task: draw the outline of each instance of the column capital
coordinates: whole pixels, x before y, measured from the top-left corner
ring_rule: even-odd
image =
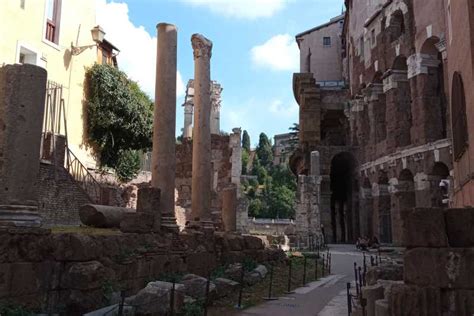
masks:
[[[212,55],[212,42],[201,34],[193,34],[191,38],[191,41],[193,50],[194,58],[197,59],[201,57],[205,57],[210,59]]]

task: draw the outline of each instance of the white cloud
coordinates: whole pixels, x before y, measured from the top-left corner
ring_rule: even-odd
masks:
[[[146,93],[152,98],[154,98],[155,82],[157,38],[149,34],[143,26],[136,26],[130,20],[128,13],[128,5],[125,3],[118,3],[116,2],[106,3],[106,0],[97,0],[97,23],[103,28],[106,33],[106,39],[115,45],[120,51],[118,58],[119,68],[125,71],[133,80],[137,81]],[[185,85],[178,70],[177,77],[177,96],[180,97],[184,95],[185,91]]]
[[[280,34],[271,38],[261,45],[255,46],[251,49],[251,55],[252,61],[255,65],[279,71],[297,71],[299,68],[299,50],[296,42],[293,37],[288,34]]]
[[[269,111],[274,114],[280,116],[287,117],[291,117],[298,113],[299,107],[298,109],[298,105],[294,102],[290,102],[292,103],[288,105],[286,103],[286,105],[280,100],[276,99],[271,102],[269,106]]]
[[[197,6],[206,7],[216,14],[221,14],[225,16],[238,18],[249,19],[264,18],[273,16],[277,12],[282,9],[289,0],[182,0],[185,2]]]

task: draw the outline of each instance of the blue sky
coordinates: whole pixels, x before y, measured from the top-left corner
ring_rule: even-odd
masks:
[[[193,33],[201,33],[213,42],[213,53],[211,61],[211,78],[219,82],[224,89],[222,94],[221,129],[228,132],[234,127],[240,127],[249,131],[253,145],[257,143],[259,133],[264,132],[271,137],[276,134],[287,132],[289,127],[298,120],[298,108],[292,93],[292,73],[299,71],[299,58],[297,46],[294,38],[296,34],[323,23],[341,13],[343,0],[130,0],[98,0],[97,21],[106,30],[106,38],[116,45],[121,51],[118,57],[119,67],[130,75],[153,99],[154,89],[156,38],[156,23],[163,22],[175,24],[178,28],[178,85],[177,134],[183,126],[183,108],[184,86],[189,79],[193,77],[194,65],[190,38]]]

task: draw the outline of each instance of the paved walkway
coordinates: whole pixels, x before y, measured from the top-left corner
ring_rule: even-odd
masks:
[[[332,254],[332,275],[311,283],[308,286],[296,289],[294,294],[285,296],[275,301],[270,301],[255,307],[250,308],[236,314],[243,316],[284,316],[288,315],[295,316],[343,316],[347,315],[346,283],[353,281],[354,277],[353,263],[362,264],[363,256],[361,252],[356,251],[354,245],[330,245],[330,251]]]

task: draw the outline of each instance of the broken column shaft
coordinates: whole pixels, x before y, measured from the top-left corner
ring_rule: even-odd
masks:
[[[193,221],[200,221],[203,226],[212,226],[210,205],[211,203],[211,174],[212,170],[211,159],[211,141],[210,118],[211,113],[210,80],[210,62],[212,47],[212,42],[199,34],[194,34],[191,39],[193,50],[195,66],[194,87],[194,104],[195,108],[194,115],[193,144],[192,175],[192,212],[191,216]]]
[[[177,229],[175,217],[175,183],[176,161],[175,145],[176,121],[176,87],[177,65],[177,28],[173,25],[160,22],[157,26],[158,39],[156,73],[155,99],[154,120],[152,161],[152,177],[151,186],[161,190],[160,209],[155,214],[158,220],[161,212],[161,227],[168,228]]]
[[[46,89],[47,73],[45,69],[32,65],[8,65],[0,68],[0,225],[22,226],[37,227],[41,225],[41,219],[38,213],[38,179],[41,138]]]

